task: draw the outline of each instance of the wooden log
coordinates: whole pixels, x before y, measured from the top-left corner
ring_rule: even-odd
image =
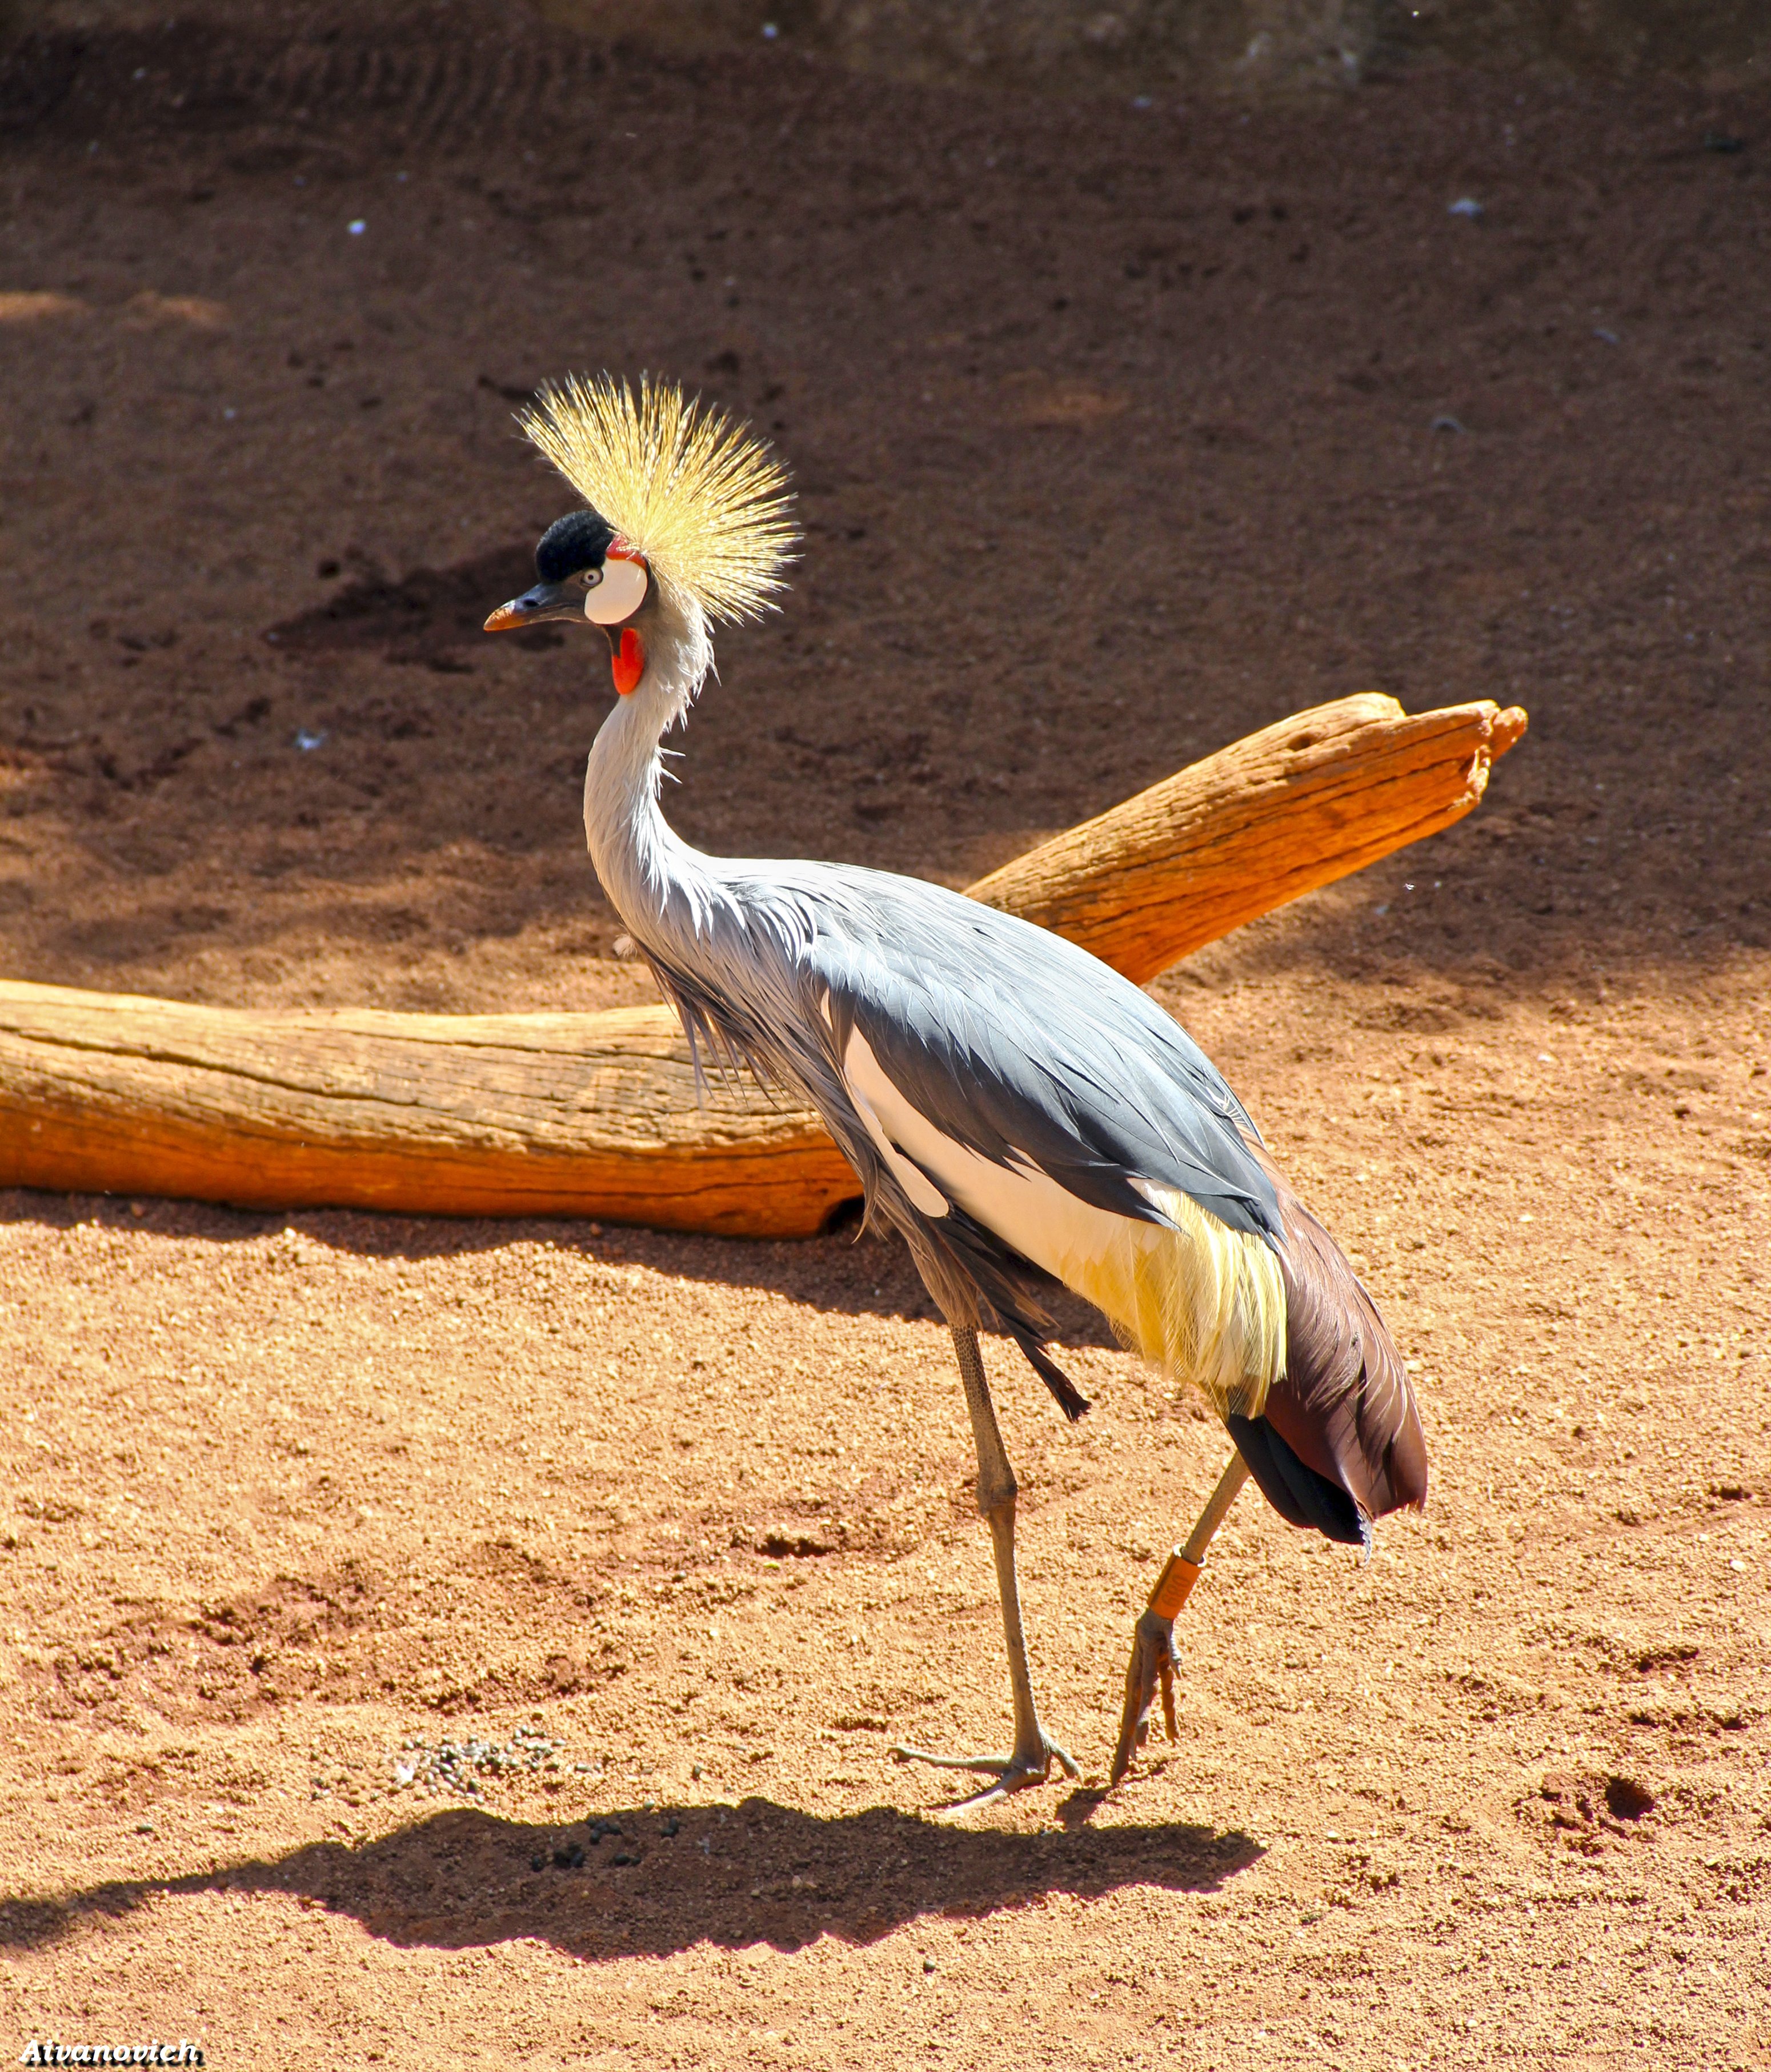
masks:
[[[182,1197],[254,1208],[343,1207],[455,1215],[573,1215],[758,1237],[806,1236],[859,1190],[853,1174],[813,1114],[767,1105],[752,1087],[710,1081],[698,1107],[693,1069],[674,1013],[654,1007],[577,1013],[439,1016],[364,1010],[250,1012],[0,981],[0,1185]]]
[[[709,1084],[699,1105],[687,1046],[668,1009],[454,1017],[351,1011],[249,1012],[0,981],[0,1186],[179,1196],[264,1209],[327,1206],[462,1215],[573,1215],[762,1238],[809,1235],[857,1191],[854,1178],[814,1115],[767,1104],[750,1087]],[[1523,733],[1525,715],[1483,703],[1408,718],[1393,700],[1370,694],[1314,709],[1259,733],[1032,852],[971,888],[974,896],[1057,928],[1140,980],[1248,919],[1458,819],[1480,800],[1490,763]]]
[[[1481,801],[1492,766],[1526,731],[1527,714],[1484,701],[1409,717],[1393,697],[1367,693],[1301,713],[1252,734],[1031,851],[967,889],[972,896],[1067,935],[1140,984],[1244,923],[1456,822]]]

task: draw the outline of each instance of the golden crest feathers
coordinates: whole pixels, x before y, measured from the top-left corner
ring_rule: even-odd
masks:
[[[787,470],[762,442],[718,409],[685,397],[680,387],[642,376],[637,396],[627,383],[606,373],[543,385],[534,406],[519,413],[519,422],[532,442],[631,547],[645,557],[663,583],[694,599],[712,619],[754,619],[784,584],[783,569],[799,541]]]

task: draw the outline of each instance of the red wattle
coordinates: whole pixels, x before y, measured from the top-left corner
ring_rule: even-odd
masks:
[[[627,696],[637,689],[646,665],[643,646],[637,632],[631,627],[623,630],[618,650],[612,655],[612,671],[615,687],[620,695]]]

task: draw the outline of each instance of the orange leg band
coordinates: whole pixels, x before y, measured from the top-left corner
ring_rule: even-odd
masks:
[[[1168,1559],[1148,1600],[1148,1610],[1161,1618],[1172,1620],[1183,1608],[1201,1572],[1201,1566],[1187,1560],[1177,1547]]]

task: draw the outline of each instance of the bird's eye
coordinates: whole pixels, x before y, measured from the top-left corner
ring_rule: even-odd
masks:
[[[588,569],[579,572],[573,580],[577,586],[582,591],[587,592],[601,583],[602,580],[602,571],[598,569]]]

